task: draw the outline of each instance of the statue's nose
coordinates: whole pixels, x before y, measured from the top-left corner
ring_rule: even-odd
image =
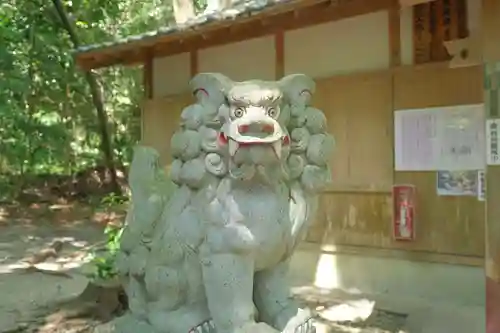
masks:
[[[275,125],[271,123],[267,122],[259,121],[258,122],[254,122],[247,124],[245,124],[238,126],[238,129],[239,133],[243,135],[258,134],[270,135],[274,134],[275,130]]]

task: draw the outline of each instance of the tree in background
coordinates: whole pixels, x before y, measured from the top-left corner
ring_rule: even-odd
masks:
[[[126,166],[131,156],[131,149],[140,136],[140,102],[143,95],[141,69],[116,67],[85,73],[76,67],[72,57],[75,46],[104,42],[156,29],[174,22],[174,7],[182,12],[180,16],[189,17],[193,15],[193,6],[190,1],[176,0],[176,4],[162,0],[135,1],[129,0],[55,0],[51,2],[40,0],[3,0],[0,5],[0,105],[0,193],[19,192],[30,182],[33,175],[47,174],[70,175],[95,166],[101,166],[108,169],[113,190],[117,190],[115,166]],[[199,1],[194,3],[197,11],[203,10],[204,4]]]

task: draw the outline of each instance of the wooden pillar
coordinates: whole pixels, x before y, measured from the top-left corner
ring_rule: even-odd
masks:
[[[486,168],[486,221],[485,226],[486,234],[485,263],[486,285],[486,317],[487,333],[495,333],[500,332],[500,163],[493,163],[489,162]],[[492,134],[491,122],[500,118],[500,19],[500,0],[482,0],[482,45],[484,68],[484,90],[487,125],[486,131]],[[486,147],[489,152],[496,149],[491,144]],[[500,127],[497,132],[500,133]]]
[[[276,32],[274,40],[275,52],[275,79],[277,80],[281,79],[284,75],[284,63],[285,59],[284,48],[284,44],[285,32],[281,31],[277,33]]]
[[[145,60],[143,64],[143,78],[144,100],[141,107],[140,123],[141,125],[140,141],[142,142],[144,138],[145,124],[145,117],[144,110],[146,103],[143,103],[148,100],[153,98],[153,57],[148,55]]]
[[[190,77],[192,78],[196,75],[197,75],[199,71],[198,68],[198,52],[197,50],[194,50],[190,51]]]
[[[398,3],[394,3],[389,10],[389,50],[390,64],[391,68],[396,67],[401,65],[401,20],[400,13],[401,9]]]
[[[145,99],[149,99],[153,98],[153,57],[149,56],[148,56],[144,62],[143,69],[143,77],[144,97]]]

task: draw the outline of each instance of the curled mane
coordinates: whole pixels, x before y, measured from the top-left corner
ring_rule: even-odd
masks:
[[[315,84],[313,80],[304,75],[290,75],[277,82],[266,82],[250,81],[242,83],[235,83],[223,75],[217,74],[205,73],[195,76],[191,82],[191,88],[197,101],[182,111],[180,127],[171,139],[171,149],[174,160],[171,167],[171,180],[179,186],[186,186],[193,190],[202,188],[207,181],[220,179],[229,174],[238,178],[248,177],[251,171],[231,165],[224,157],[222,149],[218,143],[219,133],[224,120],[223,115],[229,99],[234,100],[242,100],[258,103],[268,100],[282,100],[280,122],[285,125],[291,138],[290,153],[285,165],[285,172],[291,181],[299,181],[305,190],[316,191],[330,181],[330,172],[327,166],[330,154],[334,146],[334,139],[326,133],[326,119],[322,111],[310,106],[311,97],[315,89]],[[251,85],[269,90],[269,94],[252,94],[252,89],[247,88]],[[238,89],[240,85],[245,89]]]

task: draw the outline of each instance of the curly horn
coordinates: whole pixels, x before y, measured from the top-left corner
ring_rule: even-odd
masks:
[[[312,95],[315,91],[316,86],[314,80],[308,76],[303,74],[292,74],[294,75],[289,75],[281,79],[278,83],[284,94],[289,103],[292,105],[303,107],[307,106],[309,103]]]
[[[190,86],[193,94],[200,104],[204,106],[208,104],[218,107],[223,104],[225,99],[226,93],[233,83],[230,79],[225,76],[221,74],[215,73],[200,73],[193,78],[190,82]]]

